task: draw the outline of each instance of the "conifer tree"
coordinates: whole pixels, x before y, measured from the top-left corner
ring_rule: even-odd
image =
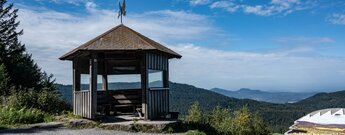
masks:
[[[47,87],[50,89],[53,89],[54,80],[51,79],[53,75],[48,75],[44,72],[41,71],[41,70],[26,51],[25,45],[20,42],[18,38],[23,34],[23,30],[16,30],[20,23],[17,20],[18,14],[18,9],[13,9],[13,4],[6,4],[6,0],[0,0],[0,54],[4,67],[7,71],[8,77],[10,78],[7,87],[11,85],[18,87],[29,88],[33,88],[37,90]]]
[[[8,82],[9,84],[9,78],[7,73],[7,69],[6,71],[4,64],[3,65],[2,61],[0,57],[0,96],[7,96],[9,93]]]

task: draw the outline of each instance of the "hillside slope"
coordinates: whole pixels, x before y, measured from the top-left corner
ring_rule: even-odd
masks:
[[[344,91],[340,91],[328,93],[319,93],[315,95],[298,102],[293,104],[294,106],[298,106],[309,112],[321,109],[330,108],[344,108],[345,106],[345,89]]]
[[[314,92],[289,92],[268,92],[259,90],[255,90],[244,88],[241,89],[236,91],[232,91],[218,88],[214,88],[209,90],[212,91],[231,97],[242,99],[253,99],[253,100],[269,102],[274,103],[292,103],[297,102],[311,96],[315,94]]]

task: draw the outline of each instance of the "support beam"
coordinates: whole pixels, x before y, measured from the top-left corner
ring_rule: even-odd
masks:
[[[148,91],[148,74],[147,63],[148,59],[147,57],[147,53],[143,52],[142,56],[141,65],[141,80],[142,96],[142,111],[144,114],[144,119],[147,120],[148,120],[148,112],[147,99],[148,93],[147,95]]]
[[[94,119],[96,114],[97,106],[97,58],[95,54],[94,53],[90,59],[90,88],[89,86],[90,92],[90,100],[89,105],[91,106],[89,111],[90,113],[88,114],[90,114],[89,118]]]
[[[76,92],[75,94],[76,91],[80,91],[80,73],[81,75],[80,70],[80,69],[79,65],[80,67],[79,59],[77,58],[73,60],[73,113],[76,114],[76,95],[75,97]]]
[[[170,87],[169,84],[170,84],[169,79],[169,59],[167,59],[166,62],[166,70],[163,70],[163,86],[164,88],[168,88]],[[165,99],[166,103],[165,102],[165,106],[166,108],[164,109],[168,111],[166,112],[170,112],[169,107],[170,103],[168,102],[170,101],[169,98],[170,89],[167,89],[167,91],[165,97],[166,98],[168,99]]]
[[[107,67],[107,61],[105,60],[103,60],[103,68],[102,77],[102,81],[103,87],[101,88],[105,91],[108,91],[108,79],[107,74],[108,76]]]

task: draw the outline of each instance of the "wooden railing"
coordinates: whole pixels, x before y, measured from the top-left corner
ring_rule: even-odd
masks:
[[[75,91],[74,96],[75,94],[74,109],[74,113],[83,117],[87,118],[91,118],[91,104],[90,95],[90,91]]]

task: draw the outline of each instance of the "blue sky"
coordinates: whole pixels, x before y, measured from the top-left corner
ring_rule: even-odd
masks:
[[[157,41],[170,47],[183,55],[182,60],[171,60],[171,81],[186,83],[205,88],[218,87],[233,90],[244,88],[259,89],[269,91],[332,91],[345,89],[345,52],[345,1],[339,0],[226,0],[153,0],[147,1],[127,0],[127,15],[124,19],[124,24]],[[14,3],[16,8],[20,9],[19,17],[24,33],[22,39],[30,52],[43,70],[54,74],[58,83],[71,84],[71,63],[66,61],[59,61],[57,58],[66,52],[119,24],[117,17],[117,0],[8,0]]]

